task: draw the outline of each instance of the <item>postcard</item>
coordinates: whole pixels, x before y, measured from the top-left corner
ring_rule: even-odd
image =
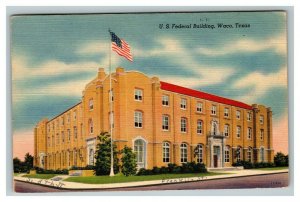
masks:
[[[11,15],[11,39],[13,170],[14,191],[22,193],[45,192],[127,191],[144,191],[228,189],[275,188],[289,186],[288,126],[287,27],[286,11],[229,11],[219,12],[140,13],[41,15]]]

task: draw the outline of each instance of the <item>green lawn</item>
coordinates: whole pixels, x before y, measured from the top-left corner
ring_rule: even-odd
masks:
[[[54,177],[58,175],[56,174],[28,174],[23,176],[24,177],[32,178],[45,179],[49,179]]]
[[[200,173],[180,174],[162,174],[158,175],[138,176],[128,176],[128,177],[121,175],[117,175],[113,177],[107,176],[101,176],[81,177],[70,177],[64,180],[64,181],[90,184],[97,184],[118,183],[128,182],[145,181],[157,180],[170,179],[186,178],[191,177],[203,177],[208,176],[226,174],[224,173],[216,173],[210,172],[208,173]]]
[[[268,168],[257,168],[255,169],[262,170],[279,170],[288,169],[288,167],[270,167]]]

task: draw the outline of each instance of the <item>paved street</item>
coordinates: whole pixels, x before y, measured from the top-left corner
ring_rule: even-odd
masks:
[[[89,191],[134,191],[147,190],[145,191],[154,190],[183,190],[206,189],[223,189],[246,188],[262,188],[283,187],[288,186],[288,173],[280,173],[278,174],[274,174],[255,176],[243,177],[223,179],[220,179],[204,181],[190,182],[177,184],[165,184],[149,186],[141,187],[122,188],[118,188],[102,190],[96,189],[98,190],[86,190]],[[61,190],[53,188],[21,182],[15,181],[15,188],[16,192],[30,193],[37,192],[64,192],[69,190]]]

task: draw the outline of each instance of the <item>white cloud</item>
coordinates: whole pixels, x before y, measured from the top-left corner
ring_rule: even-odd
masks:
[[[97,41],[92,41],[85,44],[84,44],[78,48],[75,52],[80,55],[84,55],[107,54],[110,50],[110,43],[108,41],[100,40],[95,40]]]
[[[240,96],[239,99],[243,101],[252,102],[254,102],[256,98],[261,96],[268,92],[271,88],[278,87],[287,87],[287,68],[288,67],[284,66],[278,72],[266,74],[256,71],[249,74],[239,79],[234,83],[233,82],[232,88],[234,89],[239,88],[237,89],[251,88],[251,91],[247,93],[247,95]]]
[[[274,37],[263,40],[245,39],[238,40],[236,41],[232,41],[226,44],[223,44],[222,47],[214,48],[215,49],[209,48],[199,48],[195,51],[203,55],[216,56],[224,55],[242,52],[256,52],[268,49],[272,49],[276,51],[277,53],[285,55],[287,52],[287,40],[286,35],[285,33]]]

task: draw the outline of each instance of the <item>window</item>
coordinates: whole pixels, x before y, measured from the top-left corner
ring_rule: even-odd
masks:
[[[73,127],[74,131],[74,139],[77,139],[77,127],[75,126]]]
[[[52,136],[52,146],[56,145],[55,144],[55,139],[53,134]]]
[[[230,150],[229,146],[226,146],[225,148],[224,155],[224,159],[225,163],[229,163],[230,161]]]
[[[92,134],[93,134],[93,120],[91,119],[89,119],[89,133]]]
[[[93,149],[89,149],[89,165],[94,165],[94,150]]]
[[[183,143],[180,145],[180,155],[181,157],[180,162],[182,163],[186,163],[187,161],[187,144]]]
[[[236,117],[239,121],[240,119],[240,117],[241,113],[238,109],[236,112]]]
[[[135,111],[134,116],[135,127],[138,128],[142,128],[143,116],[142,112],[138,111]]]
[[[264,162],[264,149],[262,146],[260,149],[260,161],[263,162]]]
[[[68,142],[70,142],[71,138],[71,134],[70,129],[67,129]]]
[[[252,128],[248,127],[248,130],[247,135],[248,139],[252,139]]]
[[[237,133],[236,134],[237,138],[240,138],[241,134],[241,126],[237,126]]]
[[[90,99],[89,102],[89,109],[90,111],[93,110],[94,106],[93,108],[93,99]]]
[[[247,160],[250,162],[252,162],[252,149],[249,147],[247,151]]]
[[[163,162],[170,162],[170,144],[167,142],[163,142]]]
[[[264,116],[262,115],[260,115],[260,124],[263,124],[264,122]]]
[[[212,115],[216,115],[216,113],[217,107],[214,105],[212,105],[211,109],[211,113]]]
[[[181,98],[181,102],[180,107],[182,109],[186,109],[187,100],[183,98]]]
[[[187,118],[183,117],[181,117],[181,132],[186,133],[187,129]]]
[[[138,101],[142,101],[143,93],[144,92],[140,89],[135,89],[134,94],[135,100]]]
[[[68,113],[67,116],[67,123],[70,123],[70,113]]]
[[[61,125],[64,125],[64,117],[62,115],[61,120]]]
[[[162,105],[165,106],[169,106],[169,96],[167,95],[163,95],[162,98]]]
[[[226,124],[224,126],[224,135],[227,137],[229,137],[229,126],[230,125]]]
[[[203,111],[203,103],[199,102],[197,102],[196,109],[196,111],[202,113]]]
[[[264,130],[262,128],[260,131],[260,140],[263,141],[264,137]]]
[[[80,127],[81,125],[80,129],[81,131],[80,130],[81,134],[81,138],[83,135],[83,124],[81,122]]]
[[[213,124],[213,132],[212,130],[213,134],[213,135],[217,135],[217,123],[215,122],[211,123]]]
[[[73,113],[73,119],[76,120],[77,118],[77,112],[75,110]]]
[[[58,146],[59,142],[59,134],[57,132],[56,137],[56,143]]]
[[[202,124],[203,126],[202,120],[198,120],[197,123],[197,134],[202,134]]]
[[[162,129],[168,131],[169,129],[169,116],[167,115],[163,115],[162,118]]]
[[[64,144],[65,140],[64,131],[61,132],[62,141]]]
[[[224,108],[224,117],[228,118],[229,116],[229,108]]]
[[[196,150],[197,163],[203,163],[203,145],[202,144],[198,144]]]
[[[51,146],[51,142],[50,137],[48,137],[47,141],[48,143],[49,148]]]
[[[247,120],[250,121],[252,120],[252,116],[251,112],[247,112]]]
[[[238,147],[236,153],[236,160],[239,162],[241,159],[241,147]]]

